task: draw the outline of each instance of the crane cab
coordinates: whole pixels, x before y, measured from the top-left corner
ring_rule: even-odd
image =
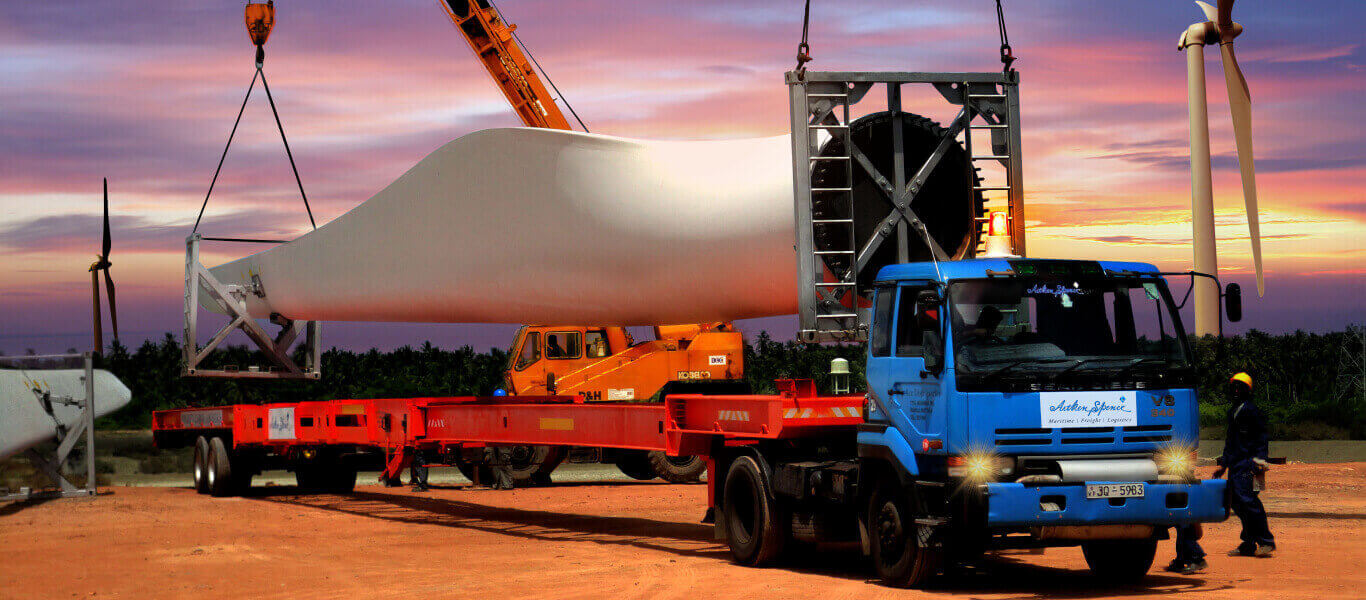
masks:
[[[510,353],[505,379],[508,393],[514,395],[571,395],[588,402],[649,400],[661,392],[718,383],[734,384],[743,381],[743,338],[729,323],[655,327],[656,339],[637,343],[623,326],[525,325],[517,334]]]

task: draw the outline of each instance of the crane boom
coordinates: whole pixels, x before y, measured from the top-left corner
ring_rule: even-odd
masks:
[[[514,25],[506,23],[497,9],[487,0],[442,0],[441,4],[457,29],[462,34],[526,126],[567,130],[571,129],[569,123],[513,38]]]

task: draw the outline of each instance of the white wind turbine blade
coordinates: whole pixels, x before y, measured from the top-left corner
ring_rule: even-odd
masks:
[[[1264,295],[1264,281],[1253,153],[1251,131],[1251,105],[1249,91],[1244,77],[1238,65],[1232,43],[1227,41],[1220,46],[1240,169],[1259,297]]]

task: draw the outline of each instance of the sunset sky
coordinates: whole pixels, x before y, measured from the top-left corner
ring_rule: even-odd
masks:
[[[242,2],[8,2],[0,10],[0,352],[55,351],[90,345],[89,265],[99,246],[99,178],[109,176],[114,230],[114,265],[124,343],[133,345],[180,329],[184,244],[252,72],[253,53],[242,24]],[[1188,0],[1029,2],[1006,1],[1011,41],[1019,57],[1029,252],[1032,256],[1143,260],[1174,270],[1191,267],[1185,63],[1175,44],[1180,33],[1201,14]],[[1251,92],[1267,279],[1267,296],[1257,299],[1218,51],[1207,51],[1221,276],[1245,284],[1247,318],[1233,330],[1330,330],[1366,320],[1366,130],[1360,111],[1366,91],[1365,3],[1345,0],[1296,2],[1240,0],[1233,14],[1247,29],[1236,46]],[[265,67],[319,224],[361,203],[438,146],[474,130],[519,123],[435,0],[281,0]],[[742,138],[785,134],[788,112],[782,73],[791,68],[802,17],[801,1],[501,0],[500,8],[594,133],[657,139]],[[999,69],[994,4],[989,1],[814,0],[810,40],[817,70],[989,71]],[[215,235],[293,237],[309,227],[267,105],[257,88],[201,227]],[[329,345],[388,348],[430,340],[440,345],[506,346],[509,326],[328,324],[324,338]],[[792,318],[744,324],[790,337]],[[912,99],[909,105],[945,122],[944,104]],[[241,248],[217,248],[204,261],[214,265]]]

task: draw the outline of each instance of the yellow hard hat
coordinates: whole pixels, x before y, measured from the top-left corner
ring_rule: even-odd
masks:
[[[1253,385],[1251,376],[1245,372],[1239,372],[1231,377],[1228,381],[1237,381],[1242,383],[1248,387],[1248,389],[1252,389]]]

